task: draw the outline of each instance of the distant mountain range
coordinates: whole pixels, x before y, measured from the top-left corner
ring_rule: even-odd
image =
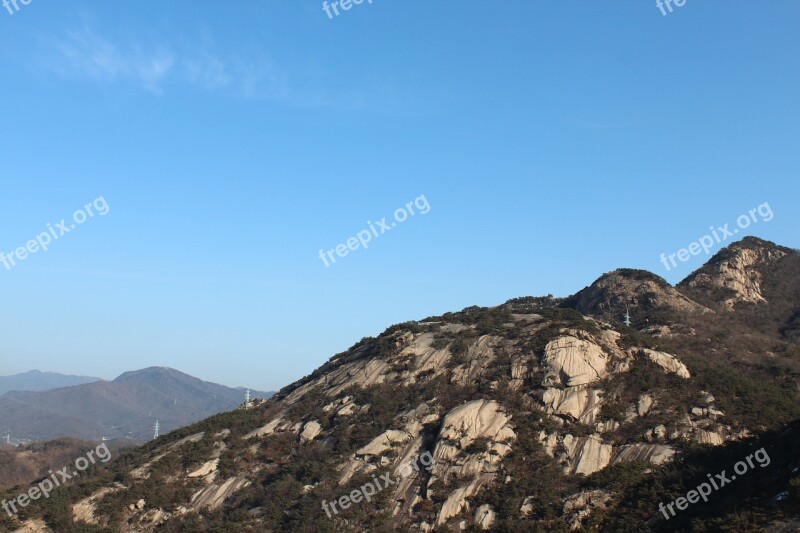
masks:
[[[38,370],[31,371],[9,376],[0,376],[0,395],[10,391],[43,391],[57,388],[84,384],[93,382],[100,381],[100,378],[85,376],[81,376],[65,375],[53,372],[42,372]]]
[[[162,367],[151,367],[145,369],[124,373],[112,381],[62,376],[67,379],[82,379],[95,381],[76,385],[45,390],[12,391],[0,396],[0,435],[10,434],[13,441],[27,440],[40,441],[66,436],[91,440],[122,438],[143,441],[152,439],[154,422],[159,421],[163,433],[224,411],[232,410],[244,402],[245,388],[234,388],[203,381],[173,369]],[[47,380],[37,380],[36,376],[50,376],[51,374],[28,372],[29,380],[17,380],[14,388],[24,387],[25,382],[42,388]],[[253,398],[268,398],[272,393],[260,391],[250,391]],[[50,383],[59,382],[52,377]]]

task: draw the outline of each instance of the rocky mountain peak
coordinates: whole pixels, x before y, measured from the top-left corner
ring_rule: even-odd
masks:
[[[683,280],[678,286],[696,297],[720,308],[730,310],[743,303],[760,304],[769,301],[764,293],[764,276],[776,267],[787,256],[795,254],[792,250],[755,237],[746,237],[741,240],[728,246],[716,254],[702,267]]]
[[[610,322],[622,322],[627,306],[636,310],[637,316],[644,317],[651,311],[661,308],[667,308],[684,311],[701,311],[702,307],[682,294],[662,278],[650,272],[643,270],[623,268],[604,274],[590,285],[564,301],[562,306],[572,308],[588,315],[598,316]]]

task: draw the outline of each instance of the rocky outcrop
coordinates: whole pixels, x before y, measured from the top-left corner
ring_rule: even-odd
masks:
[[[494,357],[493,348],[499,338],[488,335],[479,337],[468,346],[463,358],[466,362],[456,366],[450,371],[447,364],[454,358],[449,346],[441,348],[434,333],[421,333],[399,332],[390,337],[395,348],[394,352],[384,357],[362,357],[360,353],[367,349],[362,346],[351,354],[344,363],[334,366],[325,374],[307,382],[293,390],[284,401],[290,406],[312,391],[319,390],[328,397],[336,397],[352,386],[367,387],[395,381],[402,386],[414,384],[421,376],[428,377],[438,376],[451,372],[451,382],[464,385],[478,378]],[[452,332],[462,331],[469,327],[453,324],[446,330]]]
[[[597,509],[604,509],[611,498],[610,494],[601,490],[594,490],[590,491],[586,491],[567,497],[564,501],[563,511],[570,529],[572,531],[580,530],[585,520]]]
[[[715,446],[720,446],[726,442],[725,436],[719,432],[711,431],[707,431],[703,429],[697,429],[695,435],[695,440],[700,444],[705,444]]]
[[[494,347],[498,340],[497,338],[489,335],[485,335],[478,338],[476,342],[470,344],[466,352],[462,357],[466,362],[453,368],[450,382],[464,386],[474,382],[480,377],[491,364],[495,358]]]
[[[26,521],[22,523],[20,528],[14,531],[14,533],[51,533],[52,531],[46,524],[43,519],[32,519]]]
[[[616,420],[607,420],[595,423],[595,431],[598,433],[610,433],[615,431],[620,428],[620,423]]]
[[[361,456],[369,456],[367,455],[379,456],[391,449],[397,444],[404,443],[414,436],[405,431],[401,430],[387,430],[363,447],[356,451],[356,455]]]
[[[401,478],[395,489],[394,498],[398,503],[392,514],[395,515],[406,511],[417,501],[413,491],[419,482],[420,456],[427,451],[423,449],[421,432],[426,424],[434,423],[439,420],[439,415],[424,402],[414,409],[408,411],[397,417],[397,421],[405,421],[405,425],[400,429],[388,429],[357,450],[347,461],[338,467],[340,473],[339,484],[344,485],[357,473],[370,473],[381,467],[390,467],[397,477]],[[407,465],[413,465],[413,471],[409,473]]]
[[[592,435],[588,437],[575,438],[571,435],[566,435],[563,440],[562,443],[566,451],[566,457],[568,461],[564,471],[569,474],[581,474],[588,475],[603,469],[609,464],[613,451],[613,445],[603,443],[602,439],[597,435]]]
[[[323,407],[322,411],[326,413],[332,413],[336,416],[350,416],[359,408],[352,400],[352,396],[347,396],[337,399]]]
[[[525,518],[529,516],[534,510],[535,497],[529,496],[524,499],[519,511],[521,516]]]
[[[593,425],[602,405],[601,391],[581,386],[563,389],[549,388],[542,394],[542,400],[546,413],[566,417],[573,421],[579,421],[585,424]]]
[[[150,475],[149,471],[153,465],[165,457],[169,453],[177,449],[187,443],[195,443],[200,441],[204,436],[206,432],[199,432],[186,437],[171,444],[161,453],[160,453],[142,465],[130,471],[130,475],[135,479],[147,479]]]
[[[450,493],[442,506],[437,516],[436,525],[444,525],[450,518],[457,516],[464,510],[469,509],[468,499],[474,496],[479,492],[481,488],[491,483],[494,475],[488,474],[484,474],[474,479]]]
[[[322,431],[322,426],[316,421],[310,421],[305,424],[302,431],[300,435],[301,442],[309,442],[314,440]]]
[[[679,361],[677,357],[671,354],[644,348],[639,348],[632,351],[640,351],[654,363],[661,367],[665,373],[673,373],[682,378],[689,379],[691,375],[688,369],[683,363]]]
[[[107,487],[100,489],[72,506],[72,513],[73,521],[78,522],[78,521],[93,525],[98,525],[100,523],[95,515],[97,503],[103,498],[109,494],[125,489],[125,485],[117,484],[115,486]]]
[[[292,429],[292,423],[283,419],[282,416],[278,416],[265,425],[250,432],[243,437],[244,439],[259,438],[271,435],[274,433],[281,431],[287,431]]]
[[[537,436],[538,441],[541,443],[546,453],[552,457],[556,456],[555,455],[555,451],[556,447],[559,443],[558,434],[554,433],[553,434],[549,434],[544,431],[540,431]]]
[[[544,379],[543,385],[547,386],[557,384],[569,387],[590,384],[607,376],[608,357],[599,345],[590,341],[570,335],[564,335],[548,343],[546,347],[543,362],[548,371]]]
[[[494,465],[500,462],[511,450],[509,443],[515,439],[516,435],[509,424],[511,416],[507,416],[498,402],[484,400],[475,400],[453,409],[444,418],[433,455],[435,462],[432,479],[443,478],[453,475],[460,478],[474,475],[482,472],[495,471]],[[487,444],[486,449],[467,454],[461,454],[474,442],[479,439],[485,440]]]
[[[225,500],[237,491],[249,485],[250,483],[245,476],[236,476],[228,479],[221,484],[211,483],[193,495],[190,503],[192,510],[199,511],[205,509],[213,511],[220,507]]]
[[[676,451],[672,446],[656,444],[634,444],[622,446],[616,449],[610,462],[612,465],[625,462],[640,461],[646,461],[656,465],[663,464],[670,461],[674,458]]]
[[[516,435],[509,424],[511,419],[496,401],[476,400],[453,409],[444,417],[433,454],[434,464],[428,485],[429,489],[438,479],[469,479],[467,483],[449,494],[437,517],[437,524],[443,524],[467,507],[466,499],[476,494],[481,487],[492,481],[497,470],[497,466],[511,450],[510,444],[515,440]],[[471,450],[471,445],[479,440],[485,444],[482,448]]]
[[[644,416],[649,413],[655,403],[651,395],[647,394],[643,394],[638,398],[637,411],[638,416]]]
[[[489,504],[482,504],[476,511],[474,518],[474,524],[483,530],[490,530],[495,521],[495,512]]]
[[[138,522],[138,527],[133,527],[128,530],[132,533],[134,532],[141,531],[146,528],[148,529],[152,529],[169,520],[173,515],[172,513],[159,509],[152,509],[140,515]]]
[[[219,463],[219,458],[207,462],[197,469],[187,474],[187,478],[196,478],[205,477],[212,473],[216,471]]]
[[[666,440],[666,427],[662,424],[645,432],[644,436],[649,442],[656,441],[660,442]]]

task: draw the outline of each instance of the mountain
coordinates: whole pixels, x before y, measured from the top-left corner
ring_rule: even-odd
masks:
[[[10,391],[43,391],[63,387],[71,386],[100,381],[100,378],[84,376],[79,376],[65,375],[52,372],[42,372],[38,370],[31,371],[9,376],[0,376],[0,395]]]
[[[158,438],[58,490],[58,496],[26,510],[26,526],[63,531],[251,531],[255,532],[444,531],[793,531],[800,525],[800,348],[792,329],[798,300],[797,253],[764,241],[745,240],[732,245],[677,287],[646,271],[623,269],[605,274],[570,298],[519,297],[492,308],[475,307],[393,326],[376,338],[365,338],[262,404],[217,415]],[[22,526],[19,520],[1,517],[8,529]],[[749,289],[737,291],[731,280],[747,281]],[[630,326],[621,323],[627,307],[632,319]]]
[[[800,341],[800,303],[800,252],[753,237],[747,237],[714,255],[708,263],[681,282],[677,287],[686,295],[719,311],[725,316],[727,311],[736,310],[728,315],[747,322],[764,333],[795,342]]]
[[[10,392],[0,397],[0,431],[3,435],[10,433],[14,440],[47,440],[63,436],[68,436],[96,441],[102,438],[128,438],[138,441],[150,440],[153,434],[153,425],[158,419],[162,431],[166,432],[226,410],[233,409],[244,402],[244,389],[236,389],[203,381],[169,368],[154,367],[122,374],[113,381],[101,381],[40,392]],[[267,398],[271,393],[252,391],[253,396]]]

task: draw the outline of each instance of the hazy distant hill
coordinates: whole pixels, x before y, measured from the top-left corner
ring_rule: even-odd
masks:
[[[125,373],[112,381],[101,381],[40,392],[10,392],[0,397],[0,434],[10,433],[13,440],[29,439],[44,440],[65,436],[94,440],[127,437],[140,441],[152,438],[154,422],[158,419],[163,432],[169,431],[220,412],[234,409],[244,401],[244,389],[231,388],[203,381],[170,368],[153,367]],[[271,393],[252,391],[253,397],[269,397]]]
[[[42,372],[38,370],[31,371],[9,376],[0,376],[0,395],[10,391],[44,391],[57,388],[84,384],[93,382],[100,381],[100,378],[85,376],[77,376],[67,375],[51,372]]]

